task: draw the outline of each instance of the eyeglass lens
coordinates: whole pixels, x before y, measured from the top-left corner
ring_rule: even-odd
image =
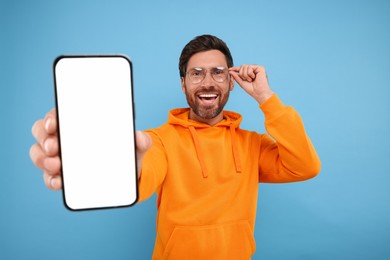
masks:
[[[192,83],[197,84],[195,83],[200,83],[205,77],[208,71],[209,70],[207,70],[203,68],[191,68],[187,73]],[[228,72],[227,68],[223,67],[214,67],[216,68],[211,68],[209,71],[212,77],[215,81],[220,83],[226,80],[227,76],[228,76]]]

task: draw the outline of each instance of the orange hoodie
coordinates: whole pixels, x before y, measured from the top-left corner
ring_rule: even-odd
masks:
[[[306,180],[317,175],[320,169],[320,161],[305,131],[300,117],[294,109],[283,105],[276,95],[274,95],[260,106],[265,115],[265,124],[267,131],[276,141],[276,143],[267,135],[240,129],[241,116],[235,112],[224,111],[224,119],[216,125],[212,126],[188,119],[189,109],[177,109],[170,111],[167,123],[158,128],[147,131],[152,136],[153,146],[144,156],[139,184],[139,201],[147,199],[155,192],[158,196],[157,235],[152,259],[239,259],[249,259],[255,251],[254,230],[259,182],[290,182]]]

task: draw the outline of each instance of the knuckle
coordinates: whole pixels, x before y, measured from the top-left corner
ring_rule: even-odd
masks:
[[[55,189],[52,184],[54,182],[52,181],[54,178],[54,176],[53,176],[47,172],[44,172],[43,176],[44,180],[44,184],[51,190],[55,190]]]
[[[45,158],[44,163],[45,169],[50,175],[54,175],[59,173],[58,172],[60,171],[60,162],[59,157],[55,156],[57,157],[51,157]]]
[[[57,137],[53,136],[52,136],[50,137],[49,137],[45,140],[44,145],[46,153],[50,156],[54,156],[58,154],[58,141]]]
[[[37,167],[42,168],[43,168],[43,162],[44,156],[43,152],[38,144],[34,144],[30,149],[30,157],[32,161]]]

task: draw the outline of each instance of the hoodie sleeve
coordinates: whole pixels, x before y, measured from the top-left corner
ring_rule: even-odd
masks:
[[[284,106],[275,93],[274,95],[260,106],[265,116],[265,127],[269,135],[261,135],[261,143],[259,163],[259,181],[269,183],[281,183],[298,181],[302,181],[314,177],[319,173],[321,166],[320,160],[310,140],[305,131],[303,123],[298,113],[292,107]],[[271,136],[274,140],[269,137]]]
[[[157,191],[163,182],[165,178],[167,170],[167,159],[164,147],[157,133],[152,130],[148,130],[147,133],[151,136],[153,144],[151,148],[147,151],[143,159],[142,164],[141,175],[139,179],[139,195],[138,202],[144,201],[153,195],[153,193]]]

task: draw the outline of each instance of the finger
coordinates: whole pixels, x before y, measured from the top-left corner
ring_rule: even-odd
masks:
[[[268,76],[264,67],[262,66],[257,66],[255,70],[256,77],[259,77],[263,82],[263,84],[267,84],[268,86]]]
[[[241,67],[234,66],[236,67],[231,67],[230,66],[229,71],[239,72],[240,68]]]
[[[246,65],[245,68],[245,75],[246,81],[251,82],[252,82],[252,78],[250,77],[251,69],[251,65]]]
[[[57,133],[57,117],[56,110],[54,107],[51,111],[46,114],[44,121],[44,126],[45,130],[47,133],[48,134],[56,135]]]
[[[43,144],[43,149],[47,156],[53,157],[58,155],[59,152],[58,137],[54,135],[52,135],[47,137]]]
[[[253,81],[256,79],[256,71],[255,73],[257,66],[258,65],[248,65],[247,68],[247,73],[248,81],[252,82]]]
[[[48,174],[55,175],[59,174],[61,169],[61,161],[58,155],[54,157],[46,157],[43,161],[43,167],[44,169]]]
[[[62,183],[62,179],[60,175],[53,177],[52,181],[51,182],[52,189],[57,191],[58,190],[62,189],[63,185]]]
[[[245,80],[244,76],[245,70],[245,65],[241,65],[243,66],[240,66],[240,70],[239,70],[238,74],[240,77],[241,78],[244,80]]]
[[[60,190],[62,187],[62,180],[60,175],[51,175],[46,172],[43,175],[45,185],[50,189],[53,190]]]
[[[43,143],[46,138],[47,134],[45,129],[44,128],[44,120],[37,120],[34,124],[32,128],[32,133],[38,144],[39,143],[42,147],[43,145]]]
[[[247,81],[251,82],[251,78],[248,75],[248,71],[249,65],[244,64],[244,65],[241,66],[240,72],[239,74],[241,78],[245,81]]]
[[[256,69],[257,68],[251,65],[249,65],[248,70],[248,75],[251,79],[252,81],[255,80],[256,76],[255,71]]]
[[[231,71],[230,74],[237,83],[238,85],[242,86],[243,81],[240,76],[239,76],[237,72],[233,71]]]
[[[262,66],[256,66],[254,71],[255,71],[256,74],[259,74],[260,72],[261,75],[265,75],[265,68]]]
[[[38,167],[42,169],[44,169],[44,167],[43,162],[46,157],[46,156],[45,152],[44,152],[39,144],[34,144],[30,149],[30,157],[33,163]]]

